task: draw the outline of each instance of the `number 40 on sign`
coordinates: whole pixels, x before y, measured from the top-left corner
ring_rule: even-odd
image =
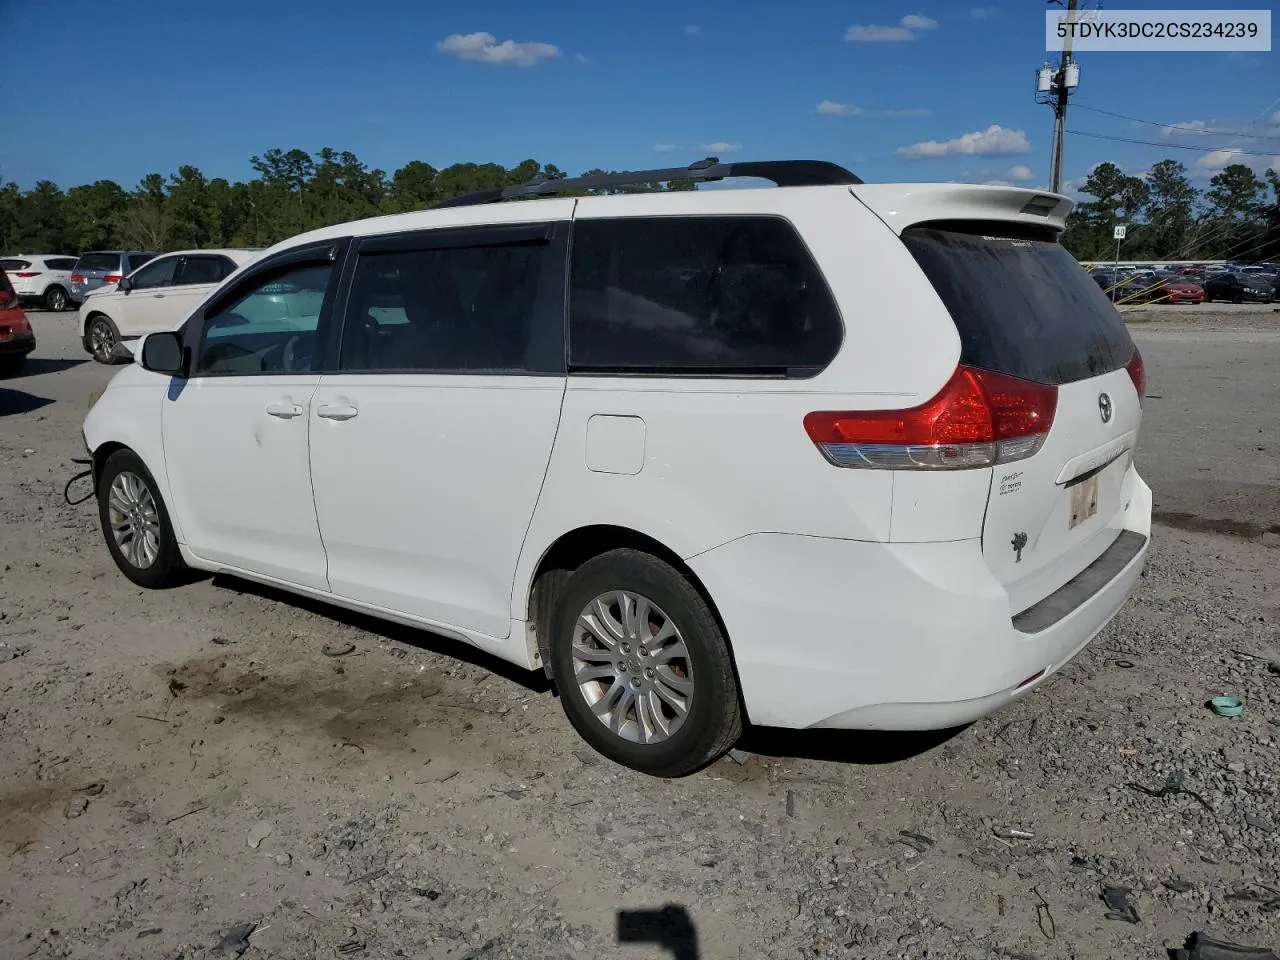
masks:
[[[1126,233],[1126,225],[1115,225],[1113,232],[1113,239],[1117,240],[1121,240],[1125,239]]]

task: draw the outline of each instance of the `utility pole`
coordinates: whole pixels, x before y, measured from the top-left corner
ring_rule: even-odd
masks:
[[[1071,55],[1072,35],[1069,31],[1063,42],[1063,51],[1056,70],[1048,62],[1039,70],[1037,88],[1038,102],[1053,106],[1055,116],[1050,178],[1050,189],[1056,193],[1061,193],[1064,148],[1065,120],[1069,97],[1079,83],[1079,67]],[[1079,0],[1066,0],[1067,20],[1074,23]],[[1063,0],[1046,0],[1051,5],[1060,5]]]

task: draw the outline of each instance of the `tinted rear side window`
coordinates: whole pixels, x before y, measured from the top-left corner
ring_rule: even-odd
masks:
[[[46,267],[51,270],[64,271],[71,271],[77,262],[74,258],[52,258],[45,261]]]
[[[94,271],[113,272],[119,270],[120,258],[118,254],[110,253],[92,253],[81,256],[76,265],[76,270],[82,272]]]
[[[144,253],[140,254],[132,254],[128,256],[128,272],[131,272],[154,258],[157,255],[153,253]]]
[[[570,367],[577,371],[672,375],[815,375],[833,359],[844,336],[840,316],[822,274],[791,225],[781,218],[764,216],[693,216],[673,218],[636,218],[578,221],[574,225],[570,289]]]
[[[1124,323],[1102,290],[1059,243],[938,228],[914,227],[903,231],[903,239],[951,314],[961,337],[961,363],[1042,383],[1061,384],[1096,376],[1121,368],[1131,359],[1134,347]]]

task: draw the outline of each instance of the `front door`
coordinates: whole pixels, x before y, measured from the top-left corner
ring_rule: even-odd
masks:
[[[344,319],[338,372],[323,376],[311,408],[311,463],[316,508],[329,563],[328,576],[333,593],[439,624],[502,639],[510,635],[511,595],[516,563],[538,498],[557,428],[565,385],[564,329],[565,223],[468,228],[362,241]],[[572,201],[562,206],[566,222]]]
[[[193,347],[192,375],[185,381],[175,379],[163,405],[163,432],[166,462],[175,509],[190,550],[202,559],[231,569],[326,591],[326,563],[310,487],[308,416],[320,377],[313,362],[333,298],[338,271],[329,249],[267,261],[192,320],[202,330],[186,334]]]

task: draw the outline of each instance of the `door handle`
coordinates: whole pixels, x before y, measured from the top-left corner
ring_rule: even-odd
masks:
[[[347,404],[322,404],[317,409],[317,416],[322,418],[339,421],[350,420],[358,415],[358,409],[354,406]]]
[[[283,419],[291,419],[302,415],[303,409],[300,405],[288,403],[278,403],[276,404],[268,404],[266,408],[266,413],[271,416]]]

